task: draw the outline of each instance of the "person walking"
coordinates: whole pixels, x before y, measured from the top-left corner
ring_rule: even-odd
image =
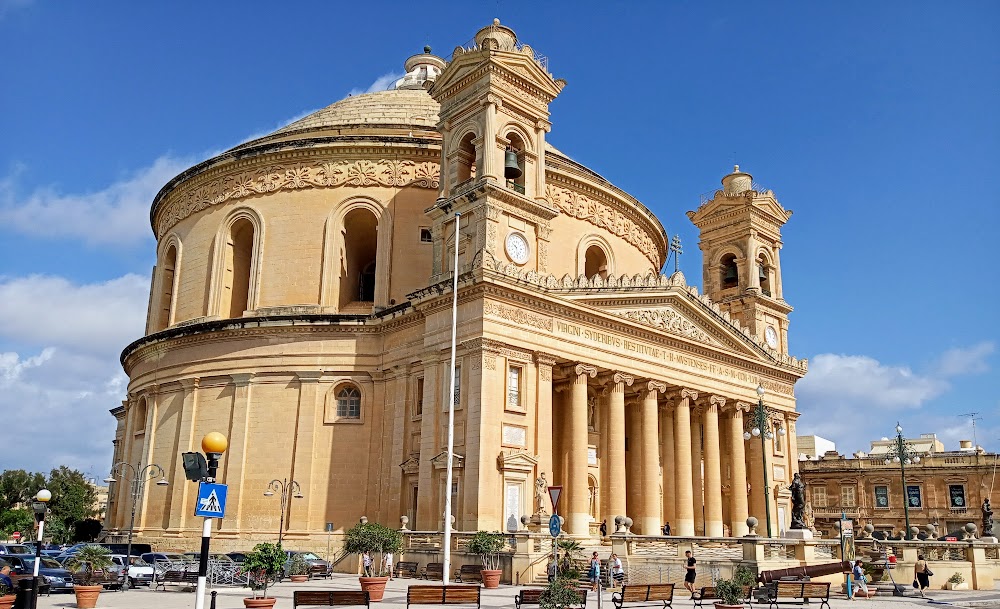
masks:
[[[616,553],[611,553],[609,560],[609,569],[613,587],[619,587],[623,586],[625,574],[621,560]]]
[[[373,577],[373,560],[371,554],[367,551],[365,551],[362,556],[362,560],[363,572],[365,577]]]
[[[384,556],[384,567],[388,575],[390,582],[393,578],[394,554],[391,552],[386,552]]]
[[[597,593],[601,574],[601,562],[598,555],[598,552],[594,551],[592,556],[588,572],[588,578],[592,585],[592,590]]]
[[[691,594],[692,600],[695,591],[694,589],[694,585],[696,577],[696,560],[693,556],[691,551],[689,549],[685,554],[686,561],[685,566],[686,571],[684,579],[684,586]]]
[[[857,559],[852,569],[852,578],[857,591],[852,595],[851,600],[854,600],[859,594],[863,594],[865,599],[870,599],[866,577],[862,565],[863,563],[861,559]]]
[[[608,520],[604,519],[601,524],[599,528],[600,534],[602,538],[607,537],[607,521]]]
[[[664,536],[669,536],[671,532],[671,528],[669,522],[668,522],[664,524],[662,528],[662,532]]]
[[[929,586],[929,577],[933,574],[928,567],[924,555],[920,554],[914,565],[914,579],[913,586],[918,589],[921,597],[924,597],[923,590]]]
[[[550,557],[548,561],[547,568],[547,579],[550,584],[556,579],[557,571],[557,562],[554,558]]]

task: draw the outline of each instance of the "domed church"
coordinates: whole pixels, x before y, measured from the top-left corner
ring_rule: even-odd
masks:
[[[671,247],[661,222],[642,203],[547,142],[553,126],[548,107],[566,85],[514,31],[495,20],[446,60],[426,51],[405,60],[406,74],[390,90],[348,97],[270,134],[199,163],[167,182],[152,202],[150,217],[157,243],[146,334],[125,348],[120,360],[130,380],[126,400],[111,412],[117,419],[114,460],[164,466],[170,485],[145,485],[135,526],[136,538],[175,547],[196,545],[202,522],[192,514],[197,487],[184,481],[181,452],[198,451],[204,434],[218,430],[230,439],[218,475],[229,487],[227,511],[215,535],[221,548],[273,538],[281,525],[287,543],[302,548],[324,543],[327,530],[343,531],[361,518],[418,531],[442,530],[446,493],[451,493],[456,530],[514,530],[552,513],[544,485],[563,486],[559,507],[568,534],[586,539],[620,515],[633,534],[656,534],[667,521],[675,535],[744,536],[748,516],[770,517],[776,533],[791,523],[790,481],[797,470],[794,383],[806,373],[806,362],[788,355],[788,313],[782,293],[781,229],[792,213],[738,168],[722,178],[722,187],[686,215],[700,229],[704,290],[688,285],[681,273],[661,274]],[[129,488],[112,488],[107,527],[120,532],[129,527]],[[456,384],[451,392],[452,298],[455,273],[458,286]],[[448,410],[454,404],[454,482],[446,489]],[[298,483],[283,509],[278,496],[264,494],[272,480]],[[762,398],[769,421],[759,438],[748,415]]]

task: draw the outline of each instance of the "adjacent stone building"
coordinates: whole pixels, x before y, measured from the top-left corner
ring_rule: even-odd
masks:
[[[861,452],[848,459],[832,451],[817,458],[799,461],[799,470],[807,486],[807,498],[817,530],[828,536],[836,536],[835,522],[844,514],[854,522],[856,531],[865,524],[872,524],[877,532],[887,535],[901,535],[905,530],[904,500],[908,502],[910,525],[919,527],[922,534],[927,533],[926,524],[933,524],[938,537],[958,531],[971,522],[982,530],[982,502],[989,496],[994,507],[1000,500],[1000,490],[995,483],[999,456],[972,446],[972,441],[963,440],[958,450],[947,450],[934,434],[923,434],[918,438],[907,440],[921,460],[906,465],[906,488],[904,492],[901,466],[891,458],[885,464],[889,444],[896,441],[885,438],[872,442],[870,453]]]
[[[675,534],[745,535],[748,514],[764,520],[763,459],[773,488],[771,512],[777,532],[790,521],[789,481],[797,469],[793,385],[806,373],[806,362],[790,356],[780,257],[781,229],[792,213],[737,168],[722,179],[723,187],[686,215],[701,231],[703,294],[680,274],[661,275],[670,244],[659,220],[639,201],[547,142],[553,124],[547,107],[566,84],[549,73],[547,62],[496,21],[446,60],[426,52],[406,60],[406,75],[391,90],[349,97],[273,133],[201,162],[167,183],[152,202],[151,221],[157,244],[146,335],[124,349],[121,360],[130,380],[127,400],[112,412],[119,421],[114,459],[163,465],[172,485],[147,485],[137,528],[146,539],[196,539],[201,522],[192,515],[195,487],[183,482],[180,452],[197,449],[204,433],[220,430],[230,438],[219,476],[230,485],[228,510],[218,535],[224,540],[270,537],[279,525],[279,500],[262,495],[270,479],[297,480],[305,497],[289,500],[285,538],[300,543],[355,523],[361,515],[389,525],[408,515],[411,530],[439,530],[447,491],[452,494],[458,530],[508,529],[536,510],[534,487],[539,476],[564,488],[560,511],[572,536],[592,536],[602,519],[629,515],[635,532],[654,534],[668,520]],[[744,415],[756,401],[759,385],[778,429],[762,456],[760,439],[744,442]],[[449,396],[452,284],[458,248],[457,388]],[[447,405],[455,405],[455,480],[445,489]],[[128,525],[126,489],[116,488],[108,518],[111,529]]]

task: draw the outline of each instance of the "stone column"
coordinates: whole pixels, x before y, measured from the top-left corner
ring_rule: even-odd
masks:
[[[555,478],[553,457],[554,453],[553,440],[553,401],[552,368],[556,361],[552,356],[537,352],[534,357],[537,371],[535,425],[535,438],[536,456],[538,460],[535,480],[544,472],[550,484],[554,484]],[[535,504],[532,498],[532,512]]]
[[[230,420],[231,428],[229,436],[229,447],[224,462],[224,481],[229,487],[227,502],[227,518],[219,520],[219,530],[241,530],[247,505],[244,491],[246,487],[245,483],[249,436],[248,429],[252,411],[252,384],[254,376],[252,373],[235,373],[230,375],[234,386]],[[231,526],[227,526],[228,519]]]
[[[589,536],[589,494],[587,473],[588,467],[588,408],[587,397],[588,379],[596,376],[596,367],[585,364],[578,364],[572,368],[570,404],[570,412],[566,422],[569,431],[567,451],[569,458],[568,466],[565,505],[560,506],[560,513],[565,516],[567,532],[575,536]]]
[[[694,514],[691,454],[691,400],[697,399],[698,393],[687,389],[681,389],[680,399],[675,410],[674,417],[675,460],[676,522],[673,526],[678,536],[689,536],[694,535]]]
[[[192,378],[179,380],[184,391],[184,395],[178,435],[178,444],[179,452],[200,451],[200,438],[194,439],[197,417],[200,378]],[[189,518],[194,519],[193,514],[189,517],[189,513],[194,512],[188,507],[194,503],[190,498],[192,492],[190,484],[178,483],[172,486],[170,499],[169,524],[168,528],[177,534],[185,527]],[[168,479],[174,481],[185,481],[182,459],[178,458],[173,473]],[[233,456],[230,452],[224,460],[228,462]]]
[[[609,473],[606,488],[608,499],[608,511],[609,530],[614,532],[614,518],[620,515],[625,516],[627,507],[626,498],[627,487],[625,455],[625,387],[631,386],[634,381],[632,376],[622,373],[615,373],[611,379],[608,401],[609,408],[607,420],[608,450],[606,461]]]
[[[693,509],[695,535],[705,535],[705,524],[704,503],[705,499],[703,483],[702,440],[701,415],[700,409],[692,403],[690,424],[691,444],[691,461]]]
[[[502,103],[501,99],[491,94],[482,103],[487,106],[484,113],[485,119],[485,132],[482,138],[482,176],[496,183],[502,183],[502,157],[496,141],[497,135],[497,117],[498,108]]]
[[[762,452],[760,437],[753,437],[744,443],[748,470],[747,476],[750,487],[749,499],[750,515],[756,517],[759,523],[758,531],[762,536],[766,534],[766,507],[764,494]],[[747,404],[746,412],[752,414],[753,404]]]
[[[743,412],[738,404],[727,419],[730,450],[731,483],[730,496],[730,522],[731,534],[735,537],[743,536],[748,534],[748,529],[745,522],[749,515],[748,510],[748,497],[746,491],[747,482],[746,461],[743,434]]]
[[[723,537],[722,492],[720,452],[719,419],[719,411],[726,402],[725,398],[712,395],[704,412],[704,490],[705,518],[706,522],[705,535],[712,537]]]
[[[319,381],[323,372],[319,370],[295,372],[299,385],[299,401],[295,435],[293,439],[293,461],[290,479],[299,482],[304,499],[289,502],[285,525],[286,531],[295,529],[304,530],[315,528],[312,513],[323,511],[325,504],[319,492],[320,485],[312,483],[321,476],[314,476],[315,448],[316,433],[322,428],[322,411],[320,404],[322,400],[319,388]]]
[[[676,499],[674,473],[675,469],[674,460],[674,412],[668,407],[660,408],[660,426],[662,485],[663,494],[662,499],[662,511],[664,522],[674,525],[676,518]]]
[[[658,429],[658,393],[666,390],[665,383],[652,380],[647,382],[642,392],[640,408],[642,423],[642,428],[639,447],[641,452],[641,510],[637,518],[640,531],[643,535],[657,535],[661,527],[660,514],[661,503],[659,490],[660,482]]]

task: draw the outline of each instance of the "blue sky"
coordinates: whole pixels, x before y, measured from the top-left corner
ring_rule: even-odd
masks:
[[[898,418],[910,434],[937,432],[951,448],[972,432],[962,413],[980,411],[979,443],[1000,450],[997,304],[999,297],[995,230],[1000,223],[1000,192],[993,177],[1000,162],[1000,51],[993,29],[1000,16],[997,2],[634,2],[254,3],[60,3],[41,0],[0,0],[0,50],[5,72],[0,89],[0,409],[8,427],[26,435],[41,423],[52,440],[44,456],[6,457],[1,465],[46,469],[62,462],[102,475],[109,462],[114,423],[107,411],[121,400],[125,380],[116,361],[121,348],[142,333],[154,245],[148,223],[148,206],[159,187],[190,164],[346,96],[381,86],[427,43],[444,56],[497,16],[550,61],[551,72],[569,83],[552,107],[551,143],[642,200],[685,245],[682,268],[693,283],[701,279],[697,234],[685,216],[736,162],[795,212],[784,231],[783,265],[785,297],[794,307],[789,341],[794,355],[811,358],[811,373],[799,384],[800,433],[820,432],[848,454],[891,432]]]

